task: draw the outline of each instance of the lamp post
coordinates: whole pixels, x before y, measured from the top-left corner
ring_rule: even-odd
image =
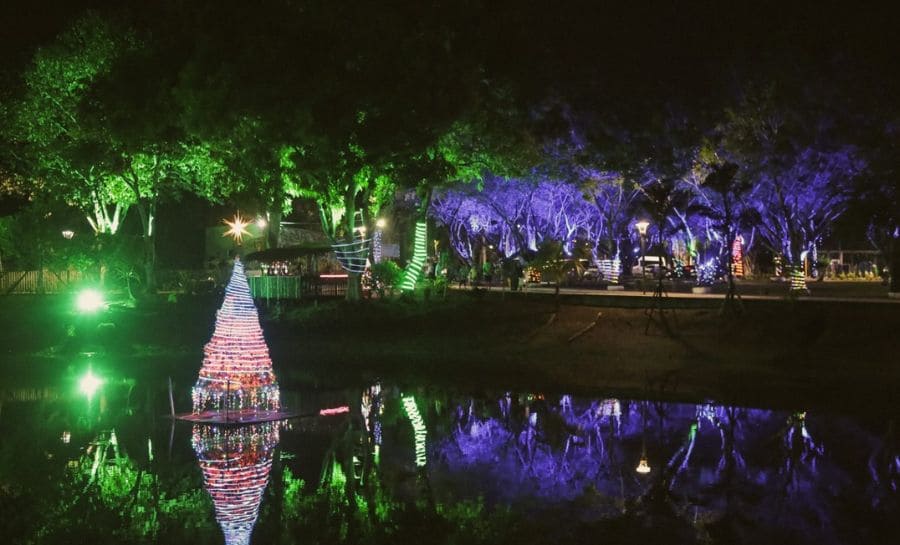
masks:
[[[643,283],[643,279],[646,275],[645,251],[645,239],[647,230],[649,226],[649,222],[645,220],[642,220],[634,224],[639,233],[640,244],[641,252],[640,257],[642,276],[642,285]]]

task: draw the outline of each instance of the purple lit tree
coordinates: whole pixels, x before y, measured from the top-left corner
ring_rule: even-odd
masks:
[[[718,272],[726,274],[728,281],[728,290],[723,309],[738,309],[734,305],[736,295],[735,274],[732,248],[735,241],[756,216],[755,211],[748,203],[747,198],[752,187],[746,178],[738,177],[738,165],[730,163],[713,166],[700,182],[694,186],[694,204],[691,208],[692,213],[699,215],[706,220],[706,228],[717,242],[716,262]]]
[[[900,173],[900,156],[897,137],[900,132],[900,122],[891,122],[882,127],[880,118],[870,137],[872,141],[868,147],[867,158],[869,162],[868,175],[860,179],[856,201],[862,206],[861,215],[870,218],[866,231],[867,239],[886,259],[890,276],[890,293],[900,294],[900,225],[900,189],[895,181]]]
[[[562,246],[563,255],[572,256],[577,239],[586,239],[595,246],[600,231],[592,227],[598,224],[596,210],[584,198],[582,191],[573,184],[557,181],[534,182],[490,176],[485,178],[482,189],[467,187],[439,192],[432,200],[431,215],[448,228],[452,244],[460,256],[469,260],[473,259],[472,245],[491,243],[503,257],[509,257],[526,252],[536,252],[543,241],[558,241]]]
[[[758,229],[769,247],[790,266],[792,280],[791,293],[806,292],[804,264],[807,255],[815,264],[817,247],[836,219],[845,211],[851,195],[851,182],[865,166],[856,148],[844,143],[846,139],[836,134],[835,112],[823,105],[810,100],[800,105],[787,103],[771,88],[746,94],[735,109],[728,112],[726,123],[720,127],[722,157],[739,165],[741,173],[754,185],[750,197],[759,215]]]
[[[594,206],[593,223],[598,226],[593,230],[598,233],[599,243],[591,248],[595,262],[599,262],[602,254],[610,278],[605,279],[614,284],[618,282],[617,274],[621,274],[622,250],[622,243],[630,241],[633,208],[638,196],[637,186],[620,176],[605,175],[584,185],[584,189],[590,202]]]
[[[650,217],[650,228],[648,232],[648,238],[651,244],[650,252],[656,251],[659,255],[665,255],[669,253],[668,244],[669,237],[685,229],[685,224],[682,220],[689,201],[687,193],[680,186],[680,179],[672,177],[665,178],[652,178],[639,186],[640,198],[637,205]]]
[[[826,150],[809,147],[800,148],[794,153],[781,158],[757,178],[753,194],[754,201],[760,218],[760,231],[773,250],[783,256],[792,270],[792,291],[806,291],[803,266],[804,261],[808,256],[815,264],[817,247],[834,222],[846,209],[850,195],[850,181],[862,168],[862,164],[853,148],[846,146],[838,149]]]

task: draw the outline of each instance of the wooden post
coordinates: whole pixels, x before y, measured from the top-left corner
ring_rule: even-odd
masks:
[[[170,405],[170,415],[174,420],[175,416],[175,412],[173,393],[173,386],[172,381],[170,375],[168,378],[168,393]]]

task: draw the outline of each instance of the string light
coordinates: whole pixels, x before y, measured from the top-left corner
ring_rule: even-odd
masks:
[[[329,416],[348,413],[350,412],[349,406],[340,406],[338,407],[322,409],[318,412],[320,416]]]
[[[366,424],[366,429],[372,433],[376,445],[380,445],[382,441],[382,437],[381,422],[380,418],[383,414],[383,404],[381,398],[381,383],[375,383],[362,393],[360,407],[361,413]]]
[[[613,259],[606,259],[600,260],[600,270],[603,275],[603,278],[608,281],[612,285],[618,285],[621,272],[621,260],[617,257]]]
[[[403,279],[400,288],[403,291],[410,291],[414,290],[420,276],[427,257],[427,222],[421,221],[416,223],[413,258],[411,259],[403,273]]]
[[[708,260],[708,261],[697,266],[697,286],[710,286],[715,282],[716,276],[716,268],[712,259]]]
[[[280,394],[266,343],[259,322],[257,310],[252,299],[242,263],[236,258],[231,278],[225,292],[225,299],[217,314],[215,328],[211,339],[204,348],[204,357],[198,380],[192,391],[194,415],[209,410],[219,411],[264,410],[278,410],[280,406]]]
[[[743,277],[744,273],[743,264],[743,237],[739,234],[734,240],[732,246],[732,272],[734,276]]]
[[[266,423],[235,428],[223,428],[205,425],[194,425],[192,436],[192,445],[196,453],[203,476],[204,487],[213,502],[216,519],[222,529],[226,545],[248,545],[255,524],[272,465],[274,451],[279,441],[279,423]]]
[[[373,261],[375,263],[379,263],[382,261],[383,251],[383,229],[379,226],[375,231],[372,239],[373,243],[372,245]]]
[[[426,440],[427,432],[424,421],[418,409],[414,396],[402,397],[403,405],[414,431],[416,466],[421,467],[425,466],[427,461],[426,452]]]
[[[808,293],[808,288],[806,283],[804,271],[799,265],[791,268],[790,273],[791,282],[790,285],[790,291],[795,294],[800,293]]]
[[[364,239],[358,230],[354,241],[349,243],[338,243],[332,244],[332,248],[335,253],[336,257],[342,268],[350,273],[354,273],[361,274],[365,271],[368,258],[369,245],[370,239]]]

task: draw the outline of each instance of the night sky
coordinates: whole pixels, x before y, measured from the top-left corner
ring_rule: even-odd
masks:
[[[579,88],[597,80],[615,80],[631,93],[642,95],[664,90],[669,93],[701,93],[737,78],[788,78],[798,74],[821,73],[836,77],[849,72],[864,86],[893,86],[897,85],[898,37],[887,9],[836,2],[682,2],[675,3],[649,2],[598,7],[597,2],[460,2],[433,2],[421,9],[438,13],[454,27],[472,36],[471,47],[478,49],[488,67],[511,74],[544,90],[546,86]],[[48,41],[84,9],[117,10],[124,3],[107,0],[7,0],[0,4],[0,61],[7,71],[27,62],[34,47]],[[226,12],[243,2],[166,2],[130,2],[145,24],[177,24],[174,13],[199,12],[205,4],[217,12]],[[271,2],[258,2],[253,9],[262,18]]]

